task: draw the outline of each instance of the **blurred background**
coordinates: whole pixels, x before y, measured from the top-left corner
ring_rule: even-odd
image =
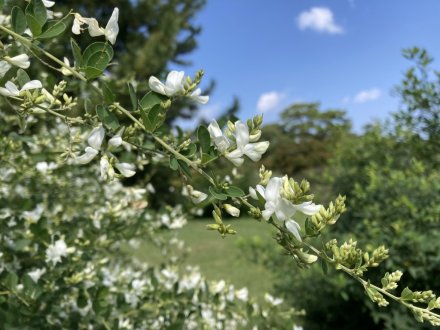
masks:
[[[352,237],[367,248],[384,244],[390,249],[391,257],[384,267],[369,275],[372,280],[380,281],[380,274],[399,269],[405,272],[400,287],[409,286],[415,290],[432,289],[440,293],[440,171],[440,86],[437,57],[440,53],[440,45],[438,41],[440,2],[433,0],[418,2],[406,0],[393,1],[361,0],[322,1],[178,0],[57,1],[57,6],[73,7],[84,16],[93,16],[105,22],[116,5],[120,8],[120,32],[116,45],[116,58],[110,74],[118,75],[121,86],[134,78],[145,82],[136,87],[140,91],[147,90],[147,79],[151,74],[163,78],[169,70],[184,70],[191,75],[202,68],[206,73],[202,86],[211,98],[207,105],[198,107],[182,102],[174,106],[167,124],[184,126],[188,130],[213,119],[246,119],[260,113],[264,114],[263,140],[271,141],[270,149],[259,164],[245,163],[234,177],[244,189],[258,182],[255,176],[261,163],[279,175],[288,174],[298,180],[305,178],[311,181],[318,202],[325,203],[339,194],[346,194],[349,210],[327,236],[342,240]],[[293,306],[306,309],[307,314],[302,320],[303,329],[429,329],[429,326],[416,323],[408,312],[395,305],[383,310],[368,300],[360,286],[342,275],[324,276],[319,265],[301,271],[276,248],[269,227],[249,219],[232,220],[239,235],[222,240],[217,234],[206,235],[205,231],[209,210],[205,210],[177,232],[162,234],[182,238],[191,250],[185,262],[192,265],[198,265],[209,279],[226,278],[238,287],[245,286],[261,298],[265,291],[272,291]],[[147,167],[127,182],[152,182],[158,197],[150,204],[158,209],[170,201],[163,197],[170,184],[181,190],[181,182],[166,169],[152,172]],[[152,263],[161,263],[160,254],[148,241],[136,251],[138,256]],[[124,88],[112,87],[121,91],[118,99],[130,99]],[[231,168],[226,162],[217,166],[229,173]],[[53,52],[62,56],[65,50],[54,47]],[[193,185],[202,191],[204,184],[201,180]],[[179,198],[176,192],[171,202]]]

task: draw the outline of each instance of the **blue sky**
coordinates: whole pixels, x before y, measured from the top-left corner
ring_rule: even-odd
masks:
[[[341,0],[325,1],[303,0],[208,0],[207,5],[195,20],[203,27],[198,49],[187,57],[194,65],[184,68],[190,74],[202,67],[206,72],[205,80],[214,79],[217,83],[209,103],[201,108],[200,115],[210,120],[230,104],[234,95],[238,96],[241,102],[240,117],[244,119],[263,111],[267,122],[277,120],[279,112],[289,104],[298,101],[320,101],[323,109],[332,108],[346,109],[356,131],[374,119],[382,119],[398,108],[398,98],[392,95],[393,87],[398,84],[409,64],[400,54],[403,48],[415,45],[426,48],[435,58],[439,58],[440,50],[439,34],[440,30],[440,0],[411,1],[407,0]]]

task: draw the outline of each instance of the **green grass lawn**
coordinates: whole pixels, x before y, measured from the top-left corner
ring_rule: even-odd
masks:
[[[206,224],[214,222],[211,218],[201,220],[192,220],[185,226],[181,229],[163,233],[167,239],[175,236],[184,241],[191,250],[185,262],[188,265],[198,265],[207,279],[212,280],[224,279],[235,285],[236,288],[247,287],[252,295],[260,300],[265,292],[271,291],[272,281],[270,270],[266,269],[261,265],[256,264],[246,258],[241,250],[239,242],[244,240],[257,239],[264,241],[270,241],[275,244],[272,237],[273,233],[271,226],[264,222],[258,222],[252,219],[229,220],[224,222],[233,224],[233,228],[237,231],[237,235],[228,235],[226,238],[222,239],[218,232],[205,230]],[[157,247],[150,243],[146,242],[135,252],[137,257],[151,264],[159,264],[161,261],[161,256]]]

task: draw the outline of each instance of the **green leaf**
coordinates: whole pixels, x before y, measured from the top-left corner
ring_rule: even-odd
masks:
[[[209,132],[205,125],[200,125],[197,131],[197,138],[202,150],[202,152],[208,152],[210,148],[210,145],[211,141]]]
[[[148,113],[142,109],[140,111],[141,116],[144,126],[147,131],[152,132],[154,129],[154,125],[150,120],[148,116]]]
[[[27,24],[32,33],[33,36],[36,37],[41,34],[42,30],[42,24],[41,26],[38,22],[32,15],[26,14],[26,18]]]
[[[44,39],[53,38],[58,36],[62,34],[66,29],[70,22],[72,16],[68,15],[59,20],[60,21],[49,22],[47,27],[43,32],[38,38],[40,39]]]
[[[190,158],[195,154],[197,150],[197,146],[194,143],[190,143],[183,151],[182,149],[182,155],[183,153],[186,157]]]
[[[113,103],[115,100],[115,96],[111,90],[109,86],[106,82],[102,82],[102,89],[104,98],[107,103]]]
[[[306,217],[305,224],[305,230],[307,235],[315,235],[316,233],[315,227],[314,226],[308,217],[307,219]]]
[[[328,273],[328,266],[326,262],[322,259],[320,259],[321,268],[324,275],[327,275]]]
[[[245,195],[244,191],[238,187],[234,186],[229,186],[229,187],[225,189],[225,192],[228,196],[233,197],[240,197],[244,195]]]
[[[178,163],[180,168],[185,175],[189,177],[192,177],[191,172],[189,167],[185,162],[181,160],[177,160]]]
[[[412,300],[414,296],[413,292],[407,287],[404,289],[403,290],[401,294],[401,299],[406,300]]]
[[[113,130],[117,130],[120,126],[118,119],[113,113],[109,112],[107,108],[105,106],[101,105],[97,105],[96,108],[96,112],[98,116],[102,123]]]
[[[86,74],[86,78],[89,79],[93,79],[98,77],[102,75],[103,71],[104,70],[97,69],[99,68],[91,67],[88,66],[84,68],[84,73]]]
[[[215,187],[211,186],[209,187],[209,191],[213,197],[219,200],[225,200],[229,197],[227,195],[217,190]]]
[[[26,10],[26,14],[31,14],[42,28],[44,25],[47,21],[47,10],[42,1],[43,0],[32,0],[30,4],[27,6]]]
[[[166,110],[162,108],[160,104],[158,104],[151,108],[148,112],[148,117],[150,121],[153,125],[153,130],[154,130],[160,127],[163,123],[165,119],[166,115]]]
[[[171,169],[175,171],[179,168],[179,164],[176,158],[170,156],[169,164]]]
[[[88,58],[85,64],[88,67],[92,67],[102,70],[100,71],[104,71],[107,67],[111,60],[110,56],[105,52],[96,52]]]
[[[25,31],[26,27],[26,19],[25,15],[23,11],[20,7],[16,6],[12,8],[11,15],[11,19],[12,27],[15,32],[19,34],[21,34]]]
[[[5,285],[7,288],[11,290],[15,290],[16,287],[18,283],[18,276],[13,272],[9,272],[5,279]]]
[[[201,159],[202,164],[205,164],[209,162],[213,159],[217,157],[215,156],[213,156],[209,154],[205,153],[203,153]]]
[[[165,96],[154,92],[147,92],[149,93],[145,94],[139,103],[141,107],[145,110],[152,108],[156,105],[158,105],[162,102],[168,99],[169,98]]]
[[[81,67],[82,67],[83,63],[83,59],[81,54],[81,50],[79,46],[73,38],[71,38],[71,46],[74,59],[75,63],[76,66]]]
[[[91,64],[95,63],[93,62],[99,61],[99,56],[104,56],[110,62],[113,57],[114,54],[113,49],[108,43],[100,42],[95,42],[91,44],[90,44],[84,51],[82,55],[82,59],[85,66],[95,66]],[[97,55],[94,57],[92,56]]]
[[[23,87],[23,85],[30,81],[30,77],[28,76],[27,72],[20,68],[20,69],[17,70],[17,79],[20,86],[21,87]]]
[[[138,103],[135,89],[131,83],[127,83],[129,93],[131,102],[132,104],[132,110],[135,111],[137,109],[138,105]]]

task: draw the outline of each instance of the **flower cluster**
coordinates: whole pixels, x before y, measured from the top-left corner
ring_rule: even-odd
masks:
[[[294,204],[282,196],[286,189],[286,181],[288,181],[287,177],[279,178],[281,177],[273,177],[269,179],[266,188],[262,185],[257,185],[255,189],[251,187],[249,189],[250,196],[255,200],[259,200],[259,198],[263,198],[265,201],[264,207],[266,208],[262,211],[262,215],[265,220],[273,219],[285,223],[286,228],[293,234],[298,241],[301,241],[300,228],[298,222],[293,219],[294,216],[301,219],[304,216],[311,216],[319,212],[322,206],[314,204],[310,201],[299,204]]]
[[[123,128],[114,136],[108,140],[107,146],[107,150],[102,150],[102,145],[105,139],[105,130],[101,125],[94,128],[90,133],[87,140],[89,146],[85,147],[85,153],[76,158],[76,162],[79,164],[86,164],[91,162],[100,152],[102,153],[100,161],[101,175],[101,179],[105,180],[114,178],[116,174],[113,167],[113,163],[116,168],[123,177],[130,177],[135,175],[135,166],[129,163],[116,161],[118,160],[111,152],[123,144],[122,138]]]
[[[152,75],[149,79],[149,86],[151,90],[155,92],[169,97],[173,97],[181,95],[185,95],[194,101],[198,103],[205,104],[209,101],[209,96],[203,96],[200,88],[197,88],[189,92],[192,83],[189,77],[185,77],[184,71],[170,71],[167,76],[165,83],[162,82],[157,78]]]
[[[234,124],[229,121],[227,131],[224,135],[216,120],[212,121],[208,128],[211,140],[216,147],[218,151],[222,153],[230,161],[236,166],[241,166],[244,161],[244,156],[248,157],[253,161],[259,161],[268,148],[269,146],[269,141],[257,142],[261,135],[261,131],[259,127],[261,119],[259,116],[256,116],[253,122],[258,124],[253,127],[251,121],[251,125],[242,123],[241,121],[236,121]]]

